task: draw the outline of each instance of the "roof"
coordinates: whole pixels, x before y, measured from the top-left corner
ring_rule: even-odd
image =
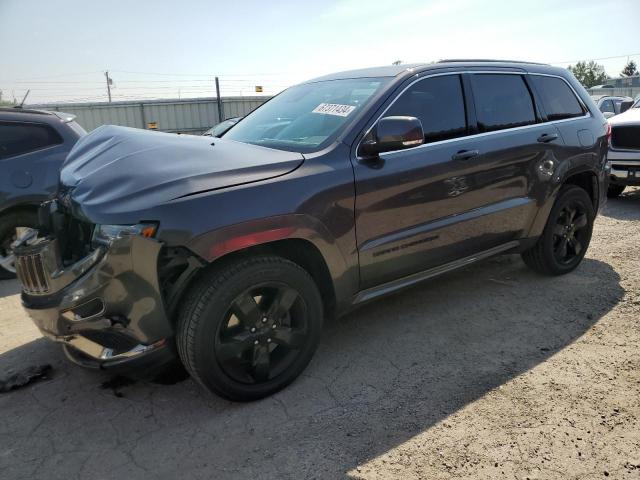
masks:
[[[48,111],[32,109],[27,109],[16,106],[17,107],[0,107],[0,113],[13,113],[17,114],[21,113],[28,114],[33,114],[52,115],[53,113]]]
[[[426,64],[408,64],[384,66],[373,67],[339,72],[334,73],[312,79],[304,83],[340,79],[355,78],[382,77],[394,77],[412,70],[428,66],[430,64],[424,63]]]
[[[489,59],[444,59],[437,62],[438,63],[493,63],[516,64],[543,65],[548,65],[548,64],[536,62],[526,61],[511,60]]]
[[[436,62],[383,66],[339,72],[312,79],[303,83],[311,83],[320,81],[355,78],[380,77],[401,77],[431,69],[441,69],[449,67],[454,68],[460,68],[462,63],[469,67],[487,67],[487,65],[498,68],[504,68],[521,69],[527,71],[533,69],[542,71],[553,70],[557,70],[561,67],[554,67],[547,64],[526,61],[504,60],[482,59],[447,59]]]
[[[13,121],[29,121],[29,120],[42,122],[61,121],[66,123],[73,121],[76,117],[75,115],[69,114],[63,112],[32,109],[26,109],[19,107],[0,107],[0,118],[4,120]]]

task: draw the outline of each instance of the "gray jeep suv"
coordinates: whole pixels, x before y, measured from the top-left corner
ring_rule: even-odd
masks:
[[[231,399],[249,400],[267,396],[292,382],[305,368],[316,350],[325,316],[341,314],[358,305],[435,276],[500,253],[519,253],[530,268],[547,275],[562,275],[578,267],[589,245],[594,219],[606,196],[607,122],[585,90],[567,70],[538,64],[497,61],[446,61],[432,64],[391,66],[332,74],[289,88],[239,121],[222,138],[184,136],[109,126],[99,128],[78,141],[62,169],[57,199],[44,205],[39,235],[26,235],[16,249],[24,305],[42,333],[62,344],[69,358],[84,366],[106,368],[149,368],[177,356],[195,380],[208,389]]]

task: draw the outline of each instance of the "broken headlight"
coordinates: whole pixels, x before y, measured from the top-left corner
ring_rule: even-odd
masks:
[[[143,223],[135,225],[96,225],[93,232],[92,241],[93,245],[110,245],[114,240],[128,236],[142,236],[146,238],[152,238],[154,237],[158,227],[158,223]]]

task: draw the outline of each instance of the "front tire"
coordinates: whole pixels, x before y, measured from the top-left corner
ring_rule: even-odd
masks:
[[[575,269],[581,262],[590,243],[595,215],[594,207],[589,196],[585,190],[573,185],[567,185],[562,188],[550,213],[543,233],[534,246],[522,254],[523,261],[532,269],[540,273],[548,275],[560,275],[568,273]]]
[[[199,278],[182,303],[177,328],[177,340],[178,352],[185,367],[192,377],[207,389],[230,400],[249,401],[263,398],[280,390],[292,382],[306,367],[317,348],[323,323],[323,305],[317,286],[309,274],[297,264],[283,258],[274,256],[256,256],[214,267]]]
[[[27,228],[36,228],[38,224],[38,219],[36,211],[26,210],[19,210],[4,215],[0,217],[0,279],[11,279],[16,277],[15,268],[13,258],[13,253],[11,249],[11,245],[16,239],[21,230]]]
[[[616,198],[620,196],[627,186],[623,185],[610,184],[608,187],[607,192],[607,197],[610,198]]]

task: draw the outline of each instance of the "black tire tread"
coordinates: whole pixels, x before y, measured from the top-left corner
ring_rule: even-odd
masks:
[[[287,265],[297,269],[305,275],[313,282],[311,275],[296,263],[279,256],[261,255],[230,262],[218,266],[214,266],[203,273],[193,284],[190,291],[186,294],[181,306],[177,324],[176,344],[179,356],[185,368],[194,380],[207,390],[212,388],[203,381],[199,374],[195,364],[195,333],[199,323],[202,319],[202,312],[208,303],[222,285],[237,274],[250,267],[258,265]],[[213,388],[215,393],[226,398],[230,398],[226,392]]]
[[[544,250],[544,244],[543,239],[549,227],[549,223],[548,222],[542,234],[534,246],[527,250],[521,253],[521,257],[527,266],[537,272],[545,275],[554,276],[560,275],[566,272],[557,272],[547,260]],[[576,191],[580,192],[588,197],[587,191],[576,185],[566,185],[561,188],[557,198],[556,203],[573,192]]]

